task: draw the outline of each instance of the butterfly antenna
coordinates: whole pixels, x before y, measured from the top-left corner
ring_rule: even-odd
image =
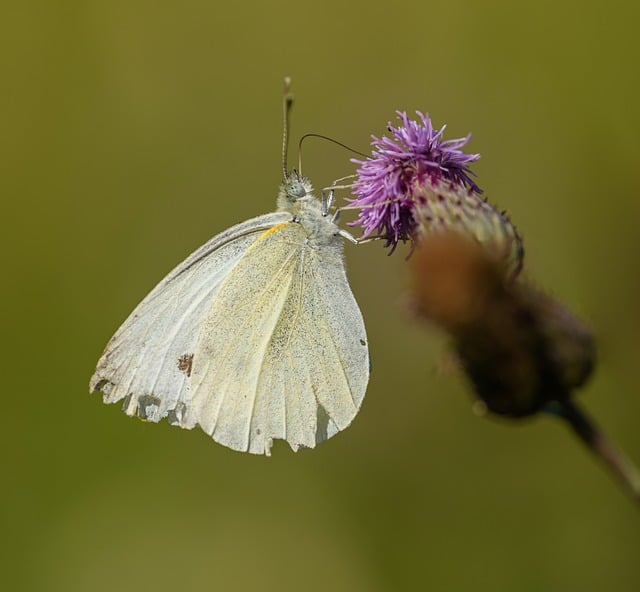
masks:
[[[368,159],[368,155],[361,152],[352,148],[345,144],[330,137],[320,134],[312,133],[308,133],[303,135],[300,139],[298,147],[299,161],[298,169],[301,173],[302,169],[302,149],[303,141],[307,138],[313,137],[323,139],[333,143],[355,154],[363,157]]]
[[[282,156],[282,160],[283,178],[286,179],[288,174],[287,163],[289,132],[289,122],[291,109],[293,104],[294,96],[290,89],[291,85],[291,77],[284,77],[283,104],[283,133]]]

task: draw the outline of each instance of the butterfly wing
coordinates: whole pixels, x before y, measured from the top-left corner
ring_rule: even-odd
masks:
[[[335,243],[321,249],[308,246],[306,232],[299,223],[280,224],[261,236],[236,265],[233,274],[226,277],[208,314],[194,353],[192,381],[193,400],[186,424],[196,422],[218,442],[236,450],[269,454],[273,439],[285,439],[295,451],[301,446],[312,447],[348,426],[358,412],[365,393],[370,368],[364,323],[346,278],[340,237],[335,237]]]
[[[341,238],[322,250],[308,246],[306,231],[285,212],[260,217],[234,227],[212,239],[175,269],[142,301],[110,341],[91,381],[91,390],[103,390],[106,404],[124,399],[123,411],[156,422],[166,416],[171,424],[190,429],[198,425],[216,441],[235,450],[269,455],[273,439],[285,439],[295,451],[301,446],[312,447],[348,426],[358,411],[364,396],[369,374],[369,361],[364,322],[348,283],[343,262]]]
[[[149,421],[157,421],[166,416],[170,422],[189,427],[183,420],[184,410],[190,407],[192,357],[205,319],[222,283],[260,234],[276,225],[292,219],[285,211],[258,217],[239,224],[214,237],[169,273],[134,310],[108,343],[90,382],[90,391],[103,391],[105,404],[124,400],[123,410],[130,415],[137,415]]]

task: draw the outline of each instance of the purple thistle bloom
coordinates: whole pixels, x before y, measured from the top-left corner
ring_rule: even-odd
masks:
[[[429,116],[416,112],[421,121],[411,121],[405,112],[397,111],[401,124],[395,128],[389,122],[388,129],[392,137],[372,138],[372,156],[364,160],[352,160],[360,166],[354,186],[355,199],[351,200],[352,205],[362,208],[356,221],[352,225],[362,226],[365,236],[378,233],[387,237],[387,246],[396,247],[399,241],[412,237],[415,225],[414,210],[416,203],[414,195],[415,189],[427,185],[437,185],[443,182],[456,186],[465,187],[478,194],[482,191],[471,178],[472,172],[469,165],[479,159],[480,154],[466,154],[460,149],[469,142],[470,136],[451,140],[442,140],[445,126],[435,131]]]

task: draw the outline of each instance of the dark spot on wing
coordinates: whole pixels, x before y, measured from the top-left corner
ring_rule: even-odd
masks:
[[[325,408],[318,402],[317,413],[316,441],[317,444],[325,441],[328,437],[328,426],[330,418]],[[315,388],[314,391],[315,394]]]
[[[167,415],[167,419],[170,425],[174,425],[181,426],[185,417],[186,411],[186,405],[182,402],[177,402],[175,409],[169,410]]]
[[[366,345],[366,341],[362,339],[360,339],[360,344],[364,346]]]
[[[159,398],[149,394],[150,395],[144,395],[139,397],[137,403],[138,403],[137,414],[141,419],[148,421],[157,422],[160,418],[158,414],[160,408],[161,402]]]
[[[105,395],[109,395],[114,386],[114,383],[106,379],[101,379],[95,386],[93,392],[99,391],[105,394]]]
[[[185,373],[187,377],[190,377],[192,370],[193,354],[183,354],[178,360],[178,368],[181,372]]]
[[[122,411],[126,413],[131,401],[133,395],[134,394],[130,393],[124,397],[122,404]]]

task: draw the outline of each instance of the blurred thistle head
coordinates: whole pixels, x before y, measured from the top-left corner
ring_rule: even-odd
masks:
[[[418,121],[413,121],[403,112],[397,112],[400,123],[396,128],[389,122],[390,137],[373,138],[371,156],[365,160],[354,160],[359,166],[353,189],[356,198],[351,201],[352,206],[359,208],[358,219],[351,224],[361,226],[365,237],[375,234],[382,235],[393,252],[399,241],[409,240],[418,243],[428,234],[445,230],[455,230],[474,238],[491,249],[501,252],[512,275],[516,275],[520,269],[523,255],[521,240],[515,228],[506,215],[480,196],[482,191],[472,178],[474,174],[469,166],[481,156],[466,153],[461,149],[469,142],[470,136],[444,141],[444,126],[436,131],[429,116],[417,111]]]
[[[518,417],[534,414],[554,402],[567,399],[573,390],[587,380],[595,363],[595,345],[590,329],[564,305],[525,282],[512,282],[504,274],[500,259],[473,240],[455,231],[427,236],[417,247],[411,261],[414,286],[414,307],[418,313],[447,331],[452,338],[457,355],[479,398],[489,410],[499,415]]]

